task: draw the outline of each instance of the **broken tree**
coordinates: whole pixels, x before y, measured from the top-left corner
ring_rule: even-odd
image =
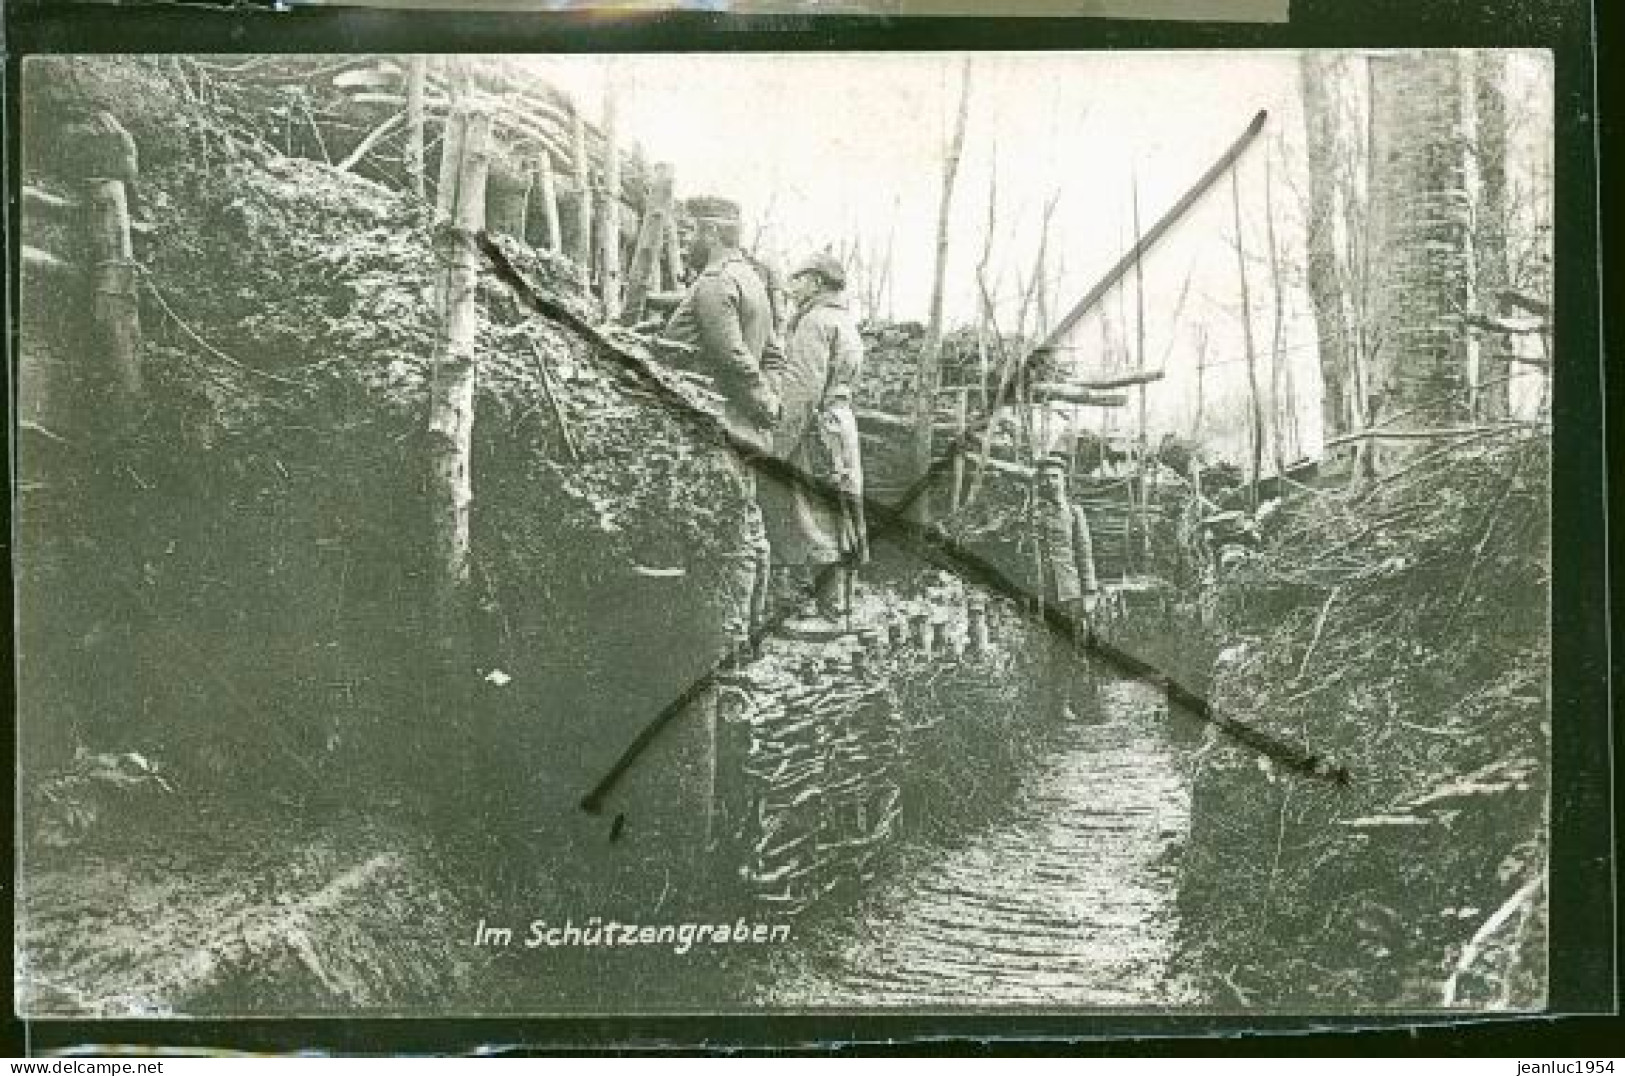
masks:
[[[435,242],[438,260],[434,300],[439,321],[430,392],[428,490],[434,577],[432,591],[434,645],[449,699],[457,701],[472,671],[469,612],[471,465],[475,378],[475,343],[478,327],[476,237],[485,223],[485,189],[490,157],[491,121],[488,114],[469,107],[466,96],[447,121],[435,218]]]

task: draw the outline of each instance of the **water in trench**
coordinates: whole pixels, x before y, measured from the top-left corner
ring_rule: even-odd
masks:
[[[921,858],[888,879],[822,941],[819,956],[780,976],[770,991],[770,1004],[792,1006],[1019,1006],[1099,1008],[1184,1006],[1194,1003],[1193,990],[1175,968],[1175,857],[1188,832],[1190,792],[1167,727],[1169,719],[1159,693],[1135,682],[1103,682],[1098,719],[1071,722],[1061,733],[1055,751],[1025,780],[1011,820],[955,848]]]

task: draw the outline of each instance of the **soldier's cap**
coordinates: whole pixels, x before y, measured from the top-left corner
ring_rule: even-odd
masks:
[[[830,286],[837,288],[845,287],[847,279],[845,269],[837,258],[824,250],[812,255],[799,264],[791,275],[792,277],[813,273],[823,277]]]
[[[1065,472],[1067,468],[1067,461],[1063,456],[1056,454],[1050,454],[1039,460],[1035,472],[1040,475],[1052,472]]]
[[[737,224],[741,222],[741,212],[738,203],[728,199],[712,196],[696,196],[686,200],[684,204],[690,216],[696,221],[702,221],[710,223]]]

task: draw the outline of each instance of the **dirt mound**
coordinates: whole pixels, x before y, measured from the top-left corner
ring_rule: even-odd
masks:
[[[1215,707],[1349,770],[1347,786],[1279,773],[1244,749],[1217,738],[1196,757],[1195,827],[1184,867],[1187,937],[1216,997],[1249,1005],[1302,1008],[1409,1007],[1459,1004],[1530,1008],[1542,1004],[1544,947],[1538,912],[1545,874],[1550,644],[1548,625],[1548,439],[1505,431],[1499,436],[1439,452],[1434,469],[1400,472],[1353,495],[1323,495],[1292,502],[1269,526],[1264,548],[1228,572],[1219,609],[1226,636],[1215,679]]]

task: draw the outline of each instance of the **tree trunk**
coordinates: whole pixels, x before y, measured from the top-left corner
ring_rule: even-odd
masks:
[[[581,282],[585,285],[590,282],[592,270],[593,199],[591,179],[591,167],[588,152],[585,118],[577,110],[572,112],[574,162],[577,198],[576,210],[577,220],[572,254],[578,266]]]
[[[1492,50],[1479,50],[1469,54],[1468,62],[1472,65],[1472,89],[1476,123],[1474,145],[1479,185],[1475,219],[1478,305],[1481,313],[1496,314],[1500,293],[1509,286],[1510,266],[1508,236],[1510,227],[1507,194],[1507,98],[1505,84],[1505,57]],[[1487,334],[1482,341],[1477,383],[1478,415],[1489,420],[1508,416],[1511,342],[1501,334]]]
[[[557,255],[562,254],[563,246],[558,203],[550,154],[544,150],[537,161],[538,185],[544,229],[544,247],[551,253]]]
[[[405,164],[409,187],[420,200],[426,198],[424,100],[427,77],[428,56],[418,55],[410,58],[407,76],[406,109],[406,145]]]
[[[1261,474],[1263,443],[1263,420],[1257,372],[1257,352],[1252,329],[1250,296],[1243,237],[1243,220],[1240,207],[1238,170],[1231,173],[1231,184],[1239,292],[1249,396],[1250,472],[1248,476],[1251,501],[1256,504],[1257,487]]]
[[[1286,360],[1283,352],[1285,323],[1284,308],[1285,291],[1282,279],[1274,215],[1273,170],[1271,155],[1265,152],[1264,184],[1266,235],[1272,306],[1270,357],[1270,403],[1269,416],[1273,457],[1277,475],[1285,474],[1287,459],[1285,443],[1286,416],[1291,403],[1284,390]]]
[[[677,224],[675,208],[666,221],[665,256],[667,271],[673,289],[680,289],[684,282],[684,268],[681,241]]]
[[[912,461],[915,478],[922,478],[930,469],[933,452],[933,426],[940,375],[944,291],[949,247],[951,205],[963,148],[971,84],[970,62],[968,58],[964,64],[956,120],[945,160],[939,207],[935,262],[927,325],[916,377],[915,416]],[[911,513],[919,522],[931,519],[930,490],[925,488],[915,499]]]
[[[1336,227],[1339,177],[1343,163],[1339,133],[1343,118],[1336,104],[1335,59],[1313,49],[1301,53],[1300,76],[1307,147],[1308,190],[1306,220],[1308,250],[1307,279],[1316,328],[1320,369],[1323,383],[1321,410],[1324,440],[1350,432],[1353,426],[1352,327],[1346,315],[1352,301],[1344,292]]]
[[[601,296],[605,319],[611,322],[619,318],[623,302],[621,252],[622,229],[621,220],[621,161],[618,134],[618,105],[615,69],[610,69],[605,88],[603,129],[606,142],[605,163],[604,205],[601,220]]]
[[[1132,510],[1127,521],[1138,537],[1138,570],[1141,575],[1149,571],[1150,539],[1148,519],[1150,464],[1147,387],[1143,382],[1136,387],[1137,434],[1135,451],[1139,484],[1137,497],[1131,496]],[[1141,373],[1146,372],[1144,285],[1143,256],[1134,260],[1135,322],[1135,370]],[[1131,178],[1131,219],[1135,247],[1139,248],[1143,240],[1139,206],[1137,175]]]
[[[1471,300],[1471,243],[1463,103],[1455,53],[1429,52],[1369,57],[1371,114],[1370,203],[1373,280],[1372,324],[1385,328],[1373,368],[1374,408],[1369,420],[1380,425],[1387,417],[1404,411],[1426,425],[1454,425],[1470,418],[1467,339],[1459,320]],[[1376,451],[1379,470],[1407,452],[1384,446]]]
[[[634,249],[628,283],[623,320],[632,325],[642,318],[648,293],[658,288],[659,259],[665,244],[673,190],[672,167],[661,162],[653,167],[648,204]]]
[[[429,505],[434,574],[432,598],[435,648],[448,700],[459,700],[473,672],[468,591],[470,567],[469,522],[472,493],[471,457],[475,390],[475,345],[478,328],[476,235],[485,220],[485,189],[490,157],[491,117],[458,105],[448,120],[435,225],[438,262],[436,305],[441,317],[430,389],[429,443]]]
[[[141,330],[126,184],[120,179],[88,178],[85,184],[92,289],[91,320],[109,376],[111,410],[120,417],[120,426],[136,418],[144,392],[140,358]]]

